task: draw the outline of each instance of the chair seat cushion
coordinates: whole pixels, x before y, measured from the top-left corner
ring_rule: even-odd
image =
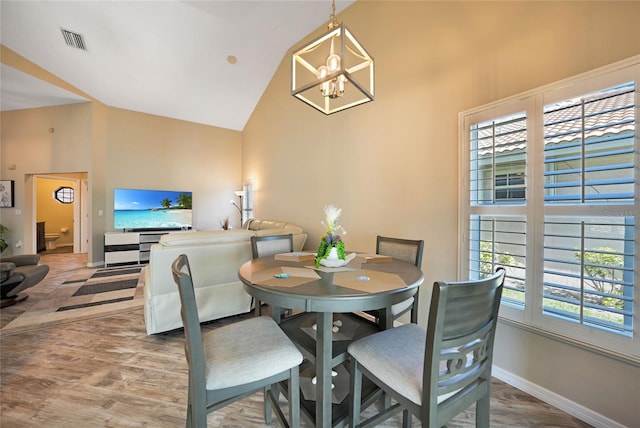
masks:
[[[421,401],[424,358],[426,338],[426,329],[416,324],[404,324],[404,325],[377,333],[358,340],[349,345],[348,351],[358,362],[362,366],[371,372],[383,382],[402,395],[419,405]]]
[[[271,318],[265,316],[249,319],[228,325],[214,330],[203,335],[203,344],[206,364],[206,389],[220,389],[248,383],[274,375],[299,365],[302,361],[302,355],[281,329]]]
[[[350,344],[348,348],[349,354],[357,360],[359,364],[368,370],[383,382],[401,395],[409,399],[417,405],[422,405],[422,383],[427,330],[419,325],[409,323],[368,336]],[[457,390],[438,396],[437,402],[441,403],[460,391]],[[441,363],[441,370],[445,369],[445,365]]]

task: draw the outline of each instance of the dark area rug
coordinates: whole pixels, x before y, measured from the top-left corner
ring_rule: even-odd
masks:
[[[143,266],[126,266],[122,267],[103,268],[79,273],[63,281],[55,291],[58,295],[57,304],[26,312],[6,325],[0,330],[1,334],[11,334],[22,331],[46,326],[126,312],[140,308],[144,303]],[[69,296],[62,299],[62,295]]]
[[[136,266],[134,267],[128,266],[124,267],[100,268],[93,272],[88,274],[86,273],[71,277],[62,283],[64,284],[83,283],[102,278],[127,275],[134,274],[139,274],[142,270],[144,266]]]
[[[73,295],[73,297],[77,296],[81,296],[91,294],[96,294],[131,288],[135,288],[138,283],[138,279],[131,279],[127,280],[123,280],[101,283],[82,285]]]
[[[134,292],[129,293],[127,296],[109,296],[109,298],[100,296],[103,293],[110,293],[123,290],[134,289],[138,286],[142,267],[137,266],[132,268],[128,267],[124,268],[120,267],[99,269],[95,272],[85,281],[79,280],[66,281],[65,284],[76,283],[83,283],[72,295],[69,304],[58,308],[56,312],[89,307],[126,301],[134,299]],[[77,302],[72,298],[80,296],[90,296],[90,300],[83,299]]]
[[[127,297],[123,298],[113,299],[102,301],[75,305],[65,306],[57,309],[57,312],[71,310],[96,306],[100,305],[109,304],[126,301],[133,300],[133,297]]]
[[[103,269],[99,270],[92,275],[91,278],[98,278],[129,274],[136,273],[140,273],[142,267],[136,267],[134,268],[125,268]]]

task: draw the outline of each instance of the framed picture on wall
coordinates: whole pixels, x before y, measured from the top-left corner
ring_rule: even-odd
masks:
[[[14,180],[0,180],[0,207],[14,207]]]

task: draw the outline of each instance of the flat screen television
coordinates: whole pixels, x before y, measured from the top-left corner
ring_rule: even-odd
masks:
[[[187,230],[192,228],[192,192],[184,191],[155,190],[141,189],[123,189],[115,188],[114,193],[114,228],[129,231],[178,230]]]

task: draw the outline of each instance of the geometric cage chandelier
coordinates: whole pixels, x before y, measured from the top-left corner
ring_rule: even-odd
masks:
[[[291,95],[327,115],[341,111],[374,100],[374,60],[346,27],[343,23],[337,24],[335,13],[335,0],[332,0],[332,10],[328,27],[329,31],[313,41],[295,50],[292,55],[292,82]]]

